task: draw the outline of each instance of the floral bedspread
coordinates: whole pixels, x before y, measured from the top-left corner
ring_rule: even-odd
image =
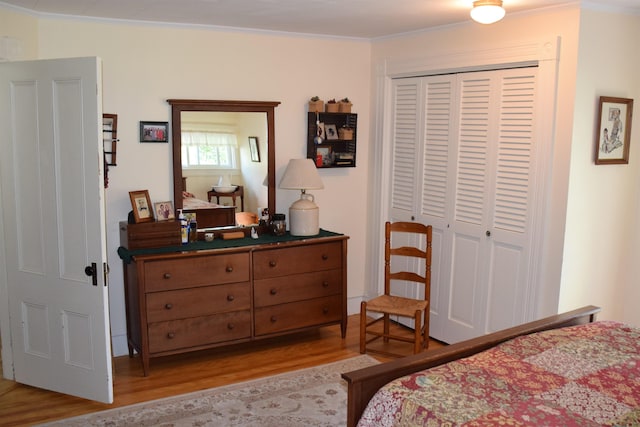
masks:
[[[369,403],[358,425],[363,426],[577,426],[585,427],[603,425],[626,426],[640,426],[640,329],[614,322],[602,321],[584,325],[547,331],[517,338],[471,357],[410,375],[393,381],[378,391]]]

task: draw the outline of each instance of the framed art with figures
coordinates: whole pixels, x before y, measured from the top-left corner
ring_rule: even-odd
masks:
[[[599,107],[598,124],[595,145],[595,165],[608,164],[628,164],[630,144],[631,125],[633,110],[633,99],[600,96],[599,101]]]
[[[157,221],[166,221],[175,219],[175,215],[172,202],[170,201],[165,201],[163,202],[159,202],[154,204],[154,208],[156,215]]]
[[[168,122],[146,121],[140,121],[140,133],[139,137],[141,142],[146,143],[164,143],[168,142]]]

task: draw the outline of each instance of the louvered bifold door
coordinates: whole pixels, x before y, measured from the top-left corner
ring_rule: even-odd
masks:
[[[530,320],[526,316],[531,291],[533,208],[536,184],[535,175],[535,117],[537,68],[502,70],[499,76],[498,144],[495,162],[494,182],[490,210],[492,214],[489,225],[488,284],[485,332],[492,332]]]
[[[437,307],[438,292],[437,281],[439,275],[443,235],[446,230],[451,203],[447,195],[451,193],[451,185],[448,176],[450,169],[449,165],[452,151],[452,131],[455,127],[451,110],[455,96],[455,76],[447,75],[395,80],[393,86],[394,104],[392,142],[392,184],[390,213],[392,221],[412,221],[433,225],[432,288],[431,293],[432,307]],[[393,291],[411,298],[423,298],[425,290],[399,283],[392,283]],[[405,265],[397,267],[407,268],[424,276],[423,265],[409,266]],[[398,319],[409,327],[413,327],[412,320]],[[437,313],[432,310],[432,321],[437,321]],[[406,244],[416,244],[407,240]]]
[[[420,137],[421,121],[420,112],[422,108],[422,85],[421,78],[394,79],[392,88],[393,100],[392,105],[393,109],[392,116],[391,143],[392,148],[390,210],[390,221],[412,221],[415,217],[418,194],[416,190],[418,183],[418,162],[420,150]]]
[[[441,298],[442,294],[441,283],[442,271],[446,267],[442,253],[448,253],[447,244],[450,240],[446,236],[451,233],[448,228],[452,211],[452,196],[454,169],[452,165],[456,151],[456,140],[457,118],[454,113],[455,101],[457,97],[456,75],[444,75],[442,76],[431,76],[423,78],[423,124],[421,133],[422,149],[419,173],[419,193],[417,221],[433,227],[431,303],[430,331],[432,336],[438,336],[442,328]]]
[[[422,106],[424,102],[423,85],[421,77],[394,80],[392,89],[393,97],[393,123],[391,135],[392,163],[390,206],[390,221],[415,221],[417,208],[419,200],[418,183],[421,147],[421,130],[423,121],[421,116]],[[391,271],[413,271],[419,274],[424,274],[423,267],[416,264],[414,259],[410,258],[393,257],[391,265]],[[418,295],[413,282],[397,281],[391,281],[391,289],[393,294],[414,298]],[[403,234],[395,234],[392,241],[392,245],[415,245],[416,241],[411,241],[411,235]],[[409,327],[413,327],[413,322],[395,316],[394,320],[404,323]],[[382,274],[379,282],[383,281]],[[380,293],[383,289],[381,282]]]
[[[446,261],[450,263],[442,280],[447,292],[442,298],[447,310],[445,324],[446,342],[456,342],[520,323],[525,312],[525,305],[529,284],[531,229],[530,207],[532,194],[533,143],[536,67],[460,74],[458,108],[459,121],[455,175],[454,203],[450,239],[445,244],[450,249]]]

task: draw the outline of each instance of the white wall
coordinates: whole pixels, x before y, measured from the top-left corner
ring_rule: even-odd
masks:
[[[10,37],[19,41],[20,51],[20,55],[12,60],[33,59],[37,58],[38,52],[38,21],[35,17],[21,13],[15,12],[9,9],[2,9],[0,6],[0,37]]]
[[[126,354],[126,335],[122,267],[116,252],[119,243],[118,222],[126,219],[130,206],[128,191],[148,188],[152,201],[173,200],[171,168],[172,162],[170,144],[139,144],[138,139],[138,121],[170,121],[170,107],[166,100],[172,98],[258,100],[282,102],[276,109],[276,183],[278,183],[289,159],[306,157],[306,116],[308,99],[315,94],[325,99],[349,97],[354,104],[353,112],[359,113],[358,146],[358,164],[357,168],[327,169],[319,171],[326,187],[314,192],[320,211],[320,227],[351,236],[348,242],[348,293],[351,313],[356,313],[363,290],[367,195],[366,189],[369,128],[368,112],[369,96],[370,43],[357,40],[288,36],[272,33],[224,32],[198,27],[163,26],[53,18],[38,19],[37,33],[38,59],[89,56],[100,56],[103,60],[104,112],[118,114],[118,166],[110,168],[107,195],[108,258],[111,267],[110,282],[111,321],[115,355]],[[300,196],[295,191],[277,190],[277,211],[288,214],[288,206]],[[15,19],[13,13],[0,8],[0,22]],[[23,33],[11,28],[18,37],[33,37],[33,30]],[[10,31],[1,26],[0,36]]]
[[[580,22],[580,43],[573,127],[573,146],[571,156],[571,169],[567,217],[572,219],[567,222],[559,309],[563,311],[592,303],[603,306],[602,318],[613,318],[640,326],[640,311],[637,306],[640,297],[638,256],[640,247],[640,237],[638,196],[640,187],[640,123],[637,112],[640,107],[640,80],[638,76],[640,61],[637,51],[640,40],[640,17],[584,10]],[[636,114],[632,124],[629,165],[595,165],[595,144],[598,109],[599,96],[634,98]]]

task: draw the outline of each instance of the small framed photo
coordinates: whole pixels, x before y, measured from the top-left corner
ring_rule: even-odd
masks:
[[[148,190],[140,190],[138,191],[133,191],[129,192],[130,199],[135,220],[136,223],[149,222],[154,221],[154,215],[151,209],[151,204],[149,195]]]
[[[251,137],[248,137],[249,145],[250,149],[251,159],[254,162],[260,162],[260,154],[258,141],[258,137],[253,136],[249,136]]]
[[[316,152],[317,154],[316,162],[316,166],[320,167],[325,166],[330,166],[332,163],[331,147],[326,146],[324,147],[318,147]]]
[[[166,221],[175,219],[175,215],[172,203],[171,201],[165,201],[154,204],[154,209],[156,216],[157,221]]]
[[[168,142],[168,122],[140,121],[140,142],[151,143],[164,143]]]
[[[325,124],[325,129],[326,139],[329,140],[335,140],[339,139],[337,129],[335,124]]]
[[[600,96],[599,101],[599,111],[597,133],[595,140],[595,164],[628,164],[629,159],[630,139],[633,104],[633,99]]]

